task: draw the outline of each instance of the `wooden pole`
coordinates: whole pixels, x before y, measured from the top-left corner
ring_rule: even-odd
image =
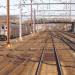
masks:
[[[7,44],[10,44],[10,17],[9,19],[10,16],[9,11],[10,13],[9,8],[9,0],[7,0]]]

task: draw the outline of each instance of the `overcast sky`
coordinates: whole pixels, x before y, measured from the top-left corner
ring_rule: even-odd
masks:
[[[38,10],[70,10],[70,4],[68,5],[60,4],[54,5],[56,4],[51,5],[53,4],[49,5],[40,5],[38,6]],[[39,11],[37,12],[35,13],[38,15],[70,15],[70,11]],[[10,6],[10,14],[13,15],[19,15],[19,2],[20,0],[10,0],[10,5],[16,5],[17,3],[18,6]],[[71,1],[69,0],[33,0],[33,3],[43,3],[41,2],[46,3],[50,3],[48,2],[53,3],[67,3],[65,2],[69,3]],[[5,6],[5,7],[0,7],[0,15],[6,15],[6,3],[7,0],[0,0],[0,6]],[[22,11],[24,15],[30,15],[30,6],[26,5],[24,6],[26,7],[22,7],[23,11]],[[24,3],[30,3],[30,0],[21,0],[22,2],[23,5],[24,1],[26,2]],[[75,10],[75,5],[73,5],[75,4],[71,5],[71,10]],[[37,5],[36,5],[34,6],[33,7],[33,11],[35,9],[37,11]],[[75,15],[75,11],[71,11],[71,15]],[[71,0],[72,4],[73,2],[74,4],[75,0]]]

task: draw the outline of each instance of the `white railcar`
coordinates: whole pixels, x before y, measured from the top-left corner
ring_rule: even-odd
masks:
[[[11,23],[10,26],[10,36],[11,40],[13,38],[19,37],[19,25],[15,24],[16,23]],[[7,25],[3,24],[1,25],[0,26],[0,40],[7,40]],[[23,24],[22,27],[22,36],[30,34],[29,27],[28,25]]]

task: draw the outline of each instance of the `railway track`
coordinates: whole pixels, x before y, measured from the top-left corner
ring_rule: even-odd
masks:
[[[70,32],[61,32],[73,38],[75,38],[75,34]]]
[[[52,37],[52,41],[54,49],[54,51],[56,59],[57,67],[58,71],[58,75],[63,75],[62,69],[61,66],[60,60],[55,47],[53,36]]]
[[[74,51],[75,51],[75,46],[74,48],[75,42],[74,43],[75,39],[75,38],[70,37],[66,35],[63,33],[59,33],[60,36],[59,36],[61,39],[62,40]]]
[[[6,50],[0,51],[0,74],[2,75],[75,75],[75,70],[74,72],[75,68],[74,69],[75,65],[75,59],[74,55],[73,55],[70,47],[62,40],[61,40],[59,36],[57,36],[57,33],[53,32],[45,31],[47,32],[42,32],[37,34],[37,35],[27,39],[25,41],[21,42],[22,43],[13,50]],[[72,72],[72,74],[70,73]],[[73,73],[72,71],[73,70]]]
[[[36,68],[36,67],[34,67],[36,65],[37,66],[37,62],[35,62],[39,60],[39,56],[36,56],[36,58],[37,60],[35,60],[35,54],[34,53],[35,51],[34,51],[35,49],[38,49],[37,47],[37,44],[36,43],[38,43],[39,44],[42,43],[41,48],[41,49],[44,43],[44,41],[46,37],[44,35],[42,35],[44,37],[44,40],[41,41],[41,40],[38,42],[37,37],[34,38],[32,38],[32,40],[30,42],[26,43],[26,46],[24,47],[25,42],[22,44],[23,46],[21,46],[21,48],[20,47],[19,48],[18,47],[16,52],[13,52],[13,53],[11,52],[10,54],[7,50],[7,54],[5,56],[7,55],[8,58],[7,59],[9,59],[8,63],[10,62],[10,64],[7,64],[7,66],[4,66],[4,63],[3,66],[4,66],[3,69],[0,72],[1,75],[6,75],[7,74],[7,75],[18,75],[18,74],[21,74],[21,75],[24,74],[24,75],[31,75],[31,74],[33,70],[32,70],[33,67]],[[16,66],[15,64],[18,64],[17,61],[18,59],[22,61],[19,65]],[[41,54],[41,50],[39,49],[39,51],[36,51],[39,52],[39,55]],[[31,67],[28,67],[29,65],[26,64],[29,64],[29,62]],[[28,50],[28,51],[25,51],[25,49]],[[27,63],[26,60],[29,60]],[[21,51],[18,53],[19,50]],[[24,55],[21,55],[21,54],[24,54]],[[29,68],[30,68],[30,71],[29,71]],[[33,72],[33,75],[34,75],[34,72]],[[38,38],[40,39],[41,37]],[[27,49],[27,47],[29,48]],[[29,51],[28,49],[30,49]],[[28,54],[27,52],[29,52]],[[20,62],[19,60],[18,62]],[[36,70],[35,68],[34,70]],[[26,69],[27,71],[25,71]],[[31,45],[32,44],[32,46]],[[30,52],[32,52],[30,53]],[[28,68],[28,70],[27,69]],[[18,71],[18,70],[20,70]],[[26,42],[27,42],[27,41]],[[23,47],[24,47],[24,48]],[[20,49],[19,48],[20,48]],[[34,50],[33,49],[34,49]],[[14,50],[15,51],[15,50]],[[6,52],[5,53],[6,53]],[[25,52],[26,52],[26,53]],[[9,53],[9,54],[8,53]],[[24,53],[25,53],[25,54]],[[3,56],[4,57],[4,56]],[[4,58],[3,58],[4,59]],[[37,58],[38,58],[38,59]],[[31,64],[32,63],[32,64]],[[27,65],[27,66],[26,65]],[[30,72],[31,72],[31,73]]]
[[[58,35],[56,35],[57,37],[56,38],[60,41],[62,41],[62,43],[55,43],[55,45],[57,49],[57,53],[60,58],[60,62],[62,67],[63,75],[74,75],[75,73],[75,72],[71,72],[75,70],[75,66],[74,68],[75,64],[75,58],[74,51],[73,53],[71,46],[70,48],[70,44],[69,46],[67,41],[67,43],[62,40],[62,35],[57,33],[54,33]],[[58,39],[58,37],[59,37],[59,38]],[[64,37],[63,36],[63,38],[64,38]]]
[[[47,72],[49,72],[49,70],[48,71],[47,70],[46,71],[43,71],[43,68],[42,67],[46,64],[48,64],[48,66],[46,65],[46,70],[48,66],[51,66],[52,65],[51,60],[50,61],[45,62],[46,60],[45,58],[49,59],[49,57],[52,57],[50,55],[47,56],[47,55],[45,56],[45,52],[44,53],[45,49],[42,50],[42,53],[40,57],[40,60],[35,75],[46,75]],[[47,74],[47,75],[52,74],[52,75],[55,75],[56,74],[56,75],[64,75],[62,74],[62,68],[61,67],[60,61],[56,51],[56,48],[55,48],[53,37],[52,35],[50,35],[51,36],[51,41],[53,46],[52,47],[53,47],[52,51],[54,52],[52,53],[55,60],[54,61],[56,62],[53,65],[54,67],[56,67],[56,71],[52,73]],[[51,53],[48,53],[48,54],[51,54]],[[43,72],[46,72],[46,73],[43,73]],[[43,63],[45,63],[44,65]],[[42,61],[44,61],[42,62]],[[50,62],[48,63],[48,62]],[[46,46],[46,45],[45,45]],[[44,59],[45,59],[45,60]],[[49,64],[50,63],[50,64]],[[43,72],[42,71],[43,71]]]

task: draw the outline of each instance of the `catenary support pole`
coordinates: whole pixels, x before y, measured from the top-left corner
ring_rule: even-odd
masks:
[[[20,19],[19,30],[19,40],[22,41],[22,11],[21,0],[20,1],[20,17],[19,21]]]
[[[33,31],[33,27],[32,22],[33,24],[32,15],[32,0],[30,0],[31,2],[31,28],[30,26],[31,30],[31,34]]]
[[[34,13],[33,24],[33,32],[36,32],[36,10],[34,8]]]

